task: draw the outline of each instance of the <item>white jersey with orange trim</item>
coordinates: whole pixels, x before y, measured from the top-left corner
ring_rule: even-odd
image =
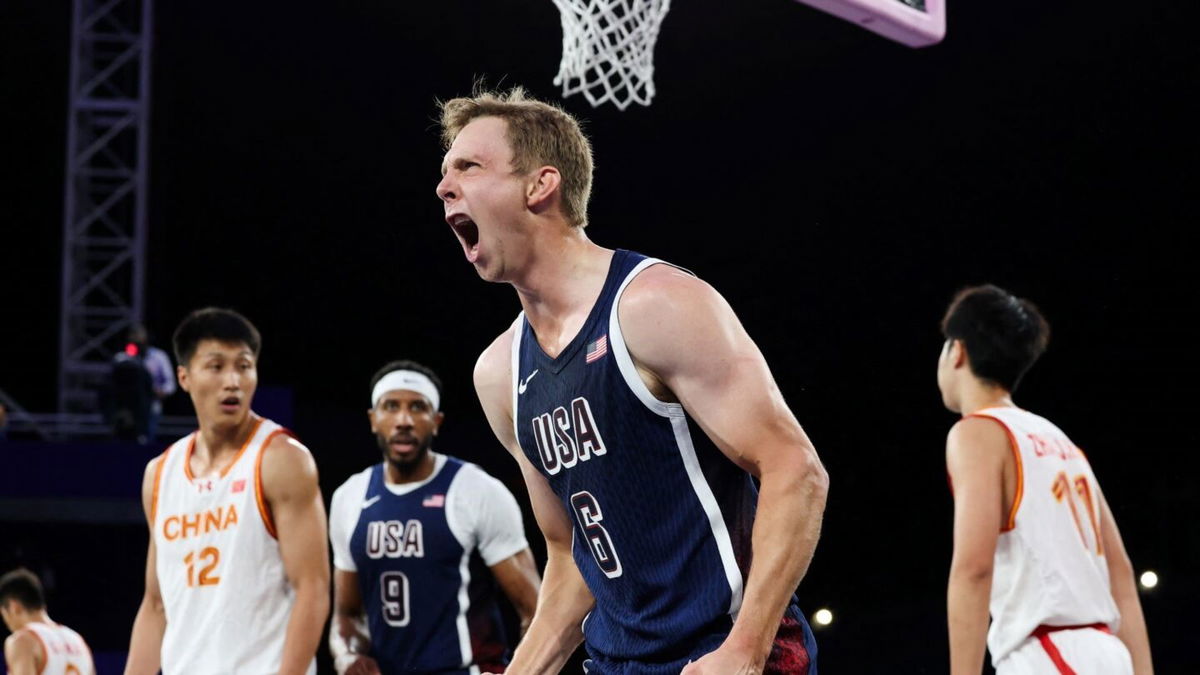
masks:
[[[294,594],[287,580],[271,517],[262,491],[261,466],[263,451],[274,436],[288,432],[271,420],[261,419],[230,465],[216,475],[194,478],[188,464],[196,443],[195,433],[177,441],[163,454],[156,469],[152,516],[157,560],[156,570],[167,621],[161,652],[163,674],[275,673],[279,670]],[[308,672],[315,673],[315,658]]]
[[[95,669],[90,649],[80,635],[70,628],[59,624],[36,621],[28,623],[22,628],[29,631],[40,641],[45,660],[39,675],[95,675]]]
[[[1016,462],[1017,482],[1014,502],[997,542],[990,603],[992,621],[987,640],[994,666],[1028,639],[1039,626],[1074,626],[1105,624],[1115,633],[1120,615],[1111,594],[1109,576],[1100,533],[1100,489],[1085,455],[1057,426],[1036,414],[1014,407],[994,407],[978,411],[967,417],[987,417],[1000,423],[1007,431]]]

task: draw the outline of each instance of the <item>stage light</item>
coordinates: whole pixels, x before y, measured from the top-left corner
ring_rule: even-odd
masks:
[[[1140,584],[1143,589],[1147,590],[1155,588],[1159,582],[1159,578],[1156,572],[1148,570],[1141,574],[1140,579]]]
[[[833,614],[829,609],[821,608],[814,613],[814,622],[820,626],[827,626],[831,624],[833,620]]]

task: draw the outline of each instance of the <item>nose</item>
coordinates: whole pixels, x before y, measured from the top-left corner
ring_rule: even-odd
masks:
[[[409,429],[413,427],[413,418],[410,411],[403,406],[398,412],[396,416],[395,423],[396,428],[401,429]]]
[[[457,187],[450,172],[447,172],[436,187],[436,191],[438,198],[447,204],[457,198]]]

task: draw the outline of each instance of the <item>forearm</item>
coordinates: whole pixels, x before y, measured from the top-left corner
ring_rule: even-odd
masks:
[[[594,599],[577,568],[569,550],[556,553],[552,549],[547,563],[535,614],[524,637],[517,649],[507,672],[521,675],[548,673],[559,673],[578,645],[583,641],[582,624],[584,618],[594,605]]]
[[[947,593],[948,627],[949,632],[951,675],[971,674],[976,675],[981,672],[985,653],[988,624],[988,605],[992,575],[990,569],[970,571],[957,569],[952,565]]]
[[[828,488],[827,475],[814,459],[811,464],[763,473],[752,539],[753,560],[746,584],[741,608],[728,640],[749,649],[766,661],[779,627],[780,621],[789,601],[811,563],[819,537]]]
[[[133,625],[129,654],[125,669],[125,675],[154,675],[160,671],[161,647],[167,619],[160,603],[157,607],[148,599],[143,599]]]
[[[1131,570],[1119,576],[1119,580],[1114,580],[1112,592],[1120,613],[1120,626],[1117,636],[1126,646],[1131,653],[1135,675],[1152,675],[1153,668],[1147,628]]]
[[[295,599],[287,627],[280,673],[301,675],[306,672],[316,653],[325,621],[329,611],[329,599],[327,593],[327,585],[312,581],[297,585]]]

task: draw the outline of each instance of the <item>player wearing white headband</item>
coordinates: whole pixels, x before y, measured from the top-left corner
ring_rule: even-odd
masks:
[[[409,360],[387,364],[372,378],[369,421],[384,460],[349,478],[334,494],[331,506],[330,537],[334,555],[335,606],[330,633],[330,647],[338,672],[353,675],[376,673],[462,673],[503,672],[513,640],[507,639],[495,600],[497,584],[516,608],[524,631],[534,612],[540,579],[524,535],[522,516],[516,501],[504,485],[475,465],[432,451],[433,442],[443,421],[440,380],[432,370]]]

